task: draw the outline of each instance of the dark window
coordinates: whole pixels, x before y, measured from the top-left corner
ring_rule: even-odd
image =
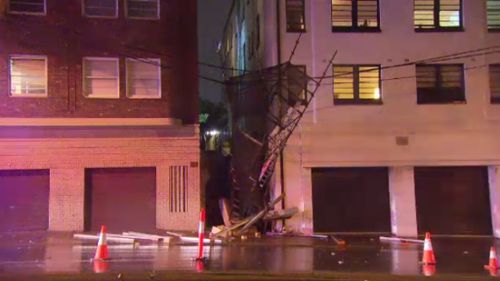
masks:
[[[459,31],[463,30],[462,21],[462,0],[414,0],[414,28],[418,31]]]
[[[500,30],[500,1],[498,0],[488,0],[487,3],[487,9],[488,25],[488,29],[491,30]]]
[[[416,65],[417,81],[417,100],[418,104],[435,104],[458,103],[465,103],[464,80],[464,72],[463,65],[453,64],[451,65]]]
[[[380,65],[334,65],[333,70],[333,82],[334,104],[381,104],[382,102],[381,94]]]
[[[302,103],[306,101],[307,81],[306,65],[294,65],[289,67],[286,76],[287,76],[288,102],[290,106],[294,106],[298,102]]]
[[[118,17],[118,12],[117,14],[118,9],[117,0],[84,0],[84,15],[94,17]]]
[[[45,14],[45,0],[10,0],[9,3],[9,10],[10,12],[19,13],[26,13],[41,14]]]
[[[500,64],[493,64],[495,65],[490,65],[489,69],[490,75],[490,90],[491,94],[490,99],[491,99],[491,103],[500,103]]]
[[[306,30],[305,19],[305,13],[304,0],[286,0],[286,12],[287,28],[287,32],[303,32]]]
[[[257,15],[256,20],[256,49],[258,50],[260,46],[260,17],[261,16]]]
[[[332,20],[332,31],[379,31],[379,9],[378,0],[332,0],[332,12],[331,16]]]
[[[131,18],[148,19],[159,19],[159,0],[126,0],[126,13],[127,17]]]

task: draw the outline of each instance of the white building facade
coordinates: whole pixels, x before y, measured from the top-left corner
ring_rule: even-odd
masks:
[[[283,182],[277,174],[273,190],[286,193],[285,207],[299,207],[300,213],[286,222],[287,228],[306,233],[318,232],[341,233],[389,233],[402,236],[415,236],[427,231],[449,235],[500,235],[500,70],[500,1],[483,0],[236,0],[227,24],[221,51],[225,65],[234,68],[252,70],[288,61],[298,38],[302,34],[291,62],[297,65],[305,65],[308,76],[320,78],[333,53],[338,52],[306,114],[285,149],[283,163]],[[230,75],[242,74],[234,70]]]

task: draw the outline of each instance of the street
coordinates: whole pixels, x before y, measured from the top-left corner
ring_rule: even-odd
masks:
[[[413,244],[381,244],[376,237],[344,237],[347,243],[345,247],[336,246],[333,242],[316,238],[294,237],[267,237],[242,241],[237,240],[218,246],[205,248],[206,263],[202,264],[192,261],[197,252],[197,246],[176,244],[162,246],[142,243],[138,246],[109,244],[109,250],[111,259],[107,262],[91,262],[96,247],[93,243],[74,240],[69,234],[49,234],[41,232],[11,235],[3,234],[0,246],[0,280],[189,280],[382,280],[418,280],[432,274],[436,280],[488,280],[491,274],[482,268],[488,261],[488,250],[491,242],[491,238],[437,238],[433,239],[437,262],[436,268],[423,268],[419,263],[422,253],[422,246]]]

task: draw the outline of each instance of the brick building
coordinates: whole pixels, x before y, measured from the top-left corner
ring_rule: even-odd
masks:
[[[0,159],[0,232],[32,230],[70,231],[94,230],[104,223],[112,230],[195,229],[200,206],[199,171],[199,134],[198,125],[196,0],[4,0],[0,20]]]

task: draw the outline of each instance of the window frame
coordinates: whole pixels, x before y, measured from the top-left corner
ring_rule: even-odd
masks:
[[[415,67],[416,79],[417,101],[417,105],[461,105],[467,103],[465,79],[465,65],[462,63],[452,63],[450,64],[416,64]],[[441,71],[442,66],[460,66],[461,70],[461,76],[460,80],[461,84],[461,92],[463,100],[444,101],[434,102],[426,102],[420,101],[419,95],[418,78],[418,73],[417,68],[420,66],[425,66],[427,67],[432,66],[440,70],[435,72],[438,77],[436,78],[437,88],[438,90],[443,88],[440,81]]]
[[[121,87],[120,86],[121,82],[120,59],[119,57],[93,57],[87,56],[89,57],[83,57],[82,60],[82,93],[83,97],[90,99],[120,99],[121,94],[120,91]],[[90,95],[88,95],[85,91],[87,78],[85,74],[86,66],[86,61],[88,60],[103,61],[115,61],[116,63],[117,77],[117,83],[116,96]]]
[[[417,0],[412,0],[414,1],[413,10],[413,21],[414,31],[417,32],[424,32],[422,33],[429,32],[461,32],[465,31],[464,25],[463,14],[464,9],[463,8],[463,0],[459,0],[460,2],[460,10],[459,21],[460,25],[457,27],[444,27],[440,26],[440,5],[439,5],[441,0],[434,0],[434,27],[432,28],[417,28],[415,24],[415,4]]]
[[[492,85],[491,80],[492,82],[492,77],[491,73],[492,67],[497,67],[500,71],[500,63],[494,63],[488,65],[489,84],[490,100],[490,104],[499,105],[500,105],[500,96],[498,97],[493,97],[492,89],[491,87]]]
[[[82,16],[88,18],[94,18],[113,19],[117,19],[119,16],[119,0],[114,0],[115,2],[115,15],[113,16],[102,16],[88,15],[86,14],[85,3],[88,0],[82,0]]]
[[[288,1],[290,0],[285,0],[285,22],[286,32],[289,33],[305,33],[307,32],[306,13],[305,8],[306,10],[305,4],[305,0],[298,0],[302,2],[302,8],[303,6],[302,13],[302,17],[304,20],[304,28],[302,29],[289,28],[288,13]]]
[[[49,89],[48,66],[48,56],[40,55],[32,55],[17,54],[9,56],[8,73],[8,89],[9,97],[18,98],[47,98],[48,96]],[[43,59],[45,66],[45,85],[46,89],[44,94],[14,94],[12,91],[12,59]]]
[[[42,12],[27,12],[17,11],[13,11],[10,9],[11,3],[12,0],[7,0],[7,13],[12,14],[26,15],[45,16],[47,15],[47,0],[43,0],[43,5],[44,11]]]
[[[490,19],[489,15],[488,2],[491,0],[486,0],[486,16],[487,26],[488,32],[500,32],[500,24],[490,28],[489,19]],[[499,15],[499,19],[500,21],[500,17]],[[499,12],[500,14],[500,11],[498,11]]]
[[[352,9],[351,16],[351,26],[334,26],[333,23],[334,16],[333,15],[333,0],[330,0],[330,7],[331,5],[330,14],[330,23],[332,32],[348,32],[346,33],[353,32],[357,32],[364,33],[362,32],[372,33],[370,32],[376,33],[381,32],[380,11],[380,0],[376,0],[377,6],[377,27],[370,27],[358,26],[358,0],[351,0]]]
[[[129,16],[128,11],[128,4],[130,0],[125,0],[124,10],[124,14],[125,18],[129,19],[140,20],[160,20],[161,18],[161,9],[160,0],[152,0],[157,2],[157,12],[156,17],[143,17]],[[134,1],[138,1],[136,0],[131,0]]]
[[[382,66],[379,64],[334,64],[332,67],[332,86],[333,104],[336,105],[383,105],[383,100],[382,77]],[[378,68],[379,73],[378,86],[380,97],[379,99],[359,99],[359,67],[365,67]],[[335,99],[335,67],[353,67],[353,99]]]
[[[126,85],[126,97],[129,99],[151,99],[153,100],[162,99],[163,94],[162,89],[162,69],[161,58],[133,58],[127,57],[129,58],[125,58],[125,70],[126,75],[125,79]],[[158,66],[158,82],[159,80],[158,89],[158,95],[156,96],[130,96],[129,93],[129,77],[128,62],[131,61],[135,61],[144,62],[140,60],[146,60],[158,63],[157,68]]]

